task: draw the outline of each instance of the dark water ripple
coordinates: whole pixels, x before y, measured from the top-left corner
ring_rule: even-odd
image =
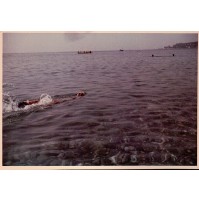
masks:
[[[85,90],[88,94],[80,99],[62,103],[51,107],[41,107],[26,111],[19,111],[4,113],[3,118],[3,164],[8,165],[31,166],[35,165],[50,166],[87,165],[196,165],[197,154],[197,50],[148,50],[146,51],[102,52],[95,52],[90,55],[80,55],[73,53],[5,54],[3,60],[3,79],[5,83],[4,92],[10,92],[15,99],[21,100],[29,98],[38,98],[43,92],[53,96],[61,94],[72,94],[80,90]],[[176,57],[167,57],[151,58],[152,54],[168,55],[174,53]],[[14,87],[8,88],[9,84]]]

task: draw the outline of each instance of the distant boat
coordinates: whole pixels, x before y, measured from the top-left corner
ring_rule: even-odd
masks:
[[[122,49],[120,49],[120,51],[125,51]]]
[[[78,51],[78,54],[91,54],[93,52],[91,51]]]

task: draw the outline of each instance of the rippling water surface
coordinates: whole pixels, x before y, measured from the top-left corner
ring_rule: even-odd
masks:
[[[3,164],[8,166],[13,165],[47,166],[94,165],[196,165],[197,161],[197,60],[197,50],[160,50],[93,52],[92,54],[79,55],[75,53],[49,53],[3,54],[3,159]],[[74,94],[80,90],[86,91],[87,95],[78,99],[51,106],[43,106],[21,109],[17,108],[17,102],[22,100],[39,98],[43,93],[53,96],[65,94],[70,95]],[[174,53],[176,57],[151,57],[151,54],[165,56],[171,55]]]

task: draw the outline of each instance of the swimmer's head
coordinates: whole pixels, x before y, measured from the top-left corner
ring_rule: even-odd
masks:
[[[86,92],[82,91],[80,92],[79,93],[78,91],[77,96],[85,96],[86,94]]]

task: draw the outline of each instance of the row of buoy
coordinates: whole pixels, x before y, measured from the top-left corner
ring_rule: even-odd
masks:
[[[153,54],[152,53],[152,57],[174,57],[175,55],[176,54],[172,54],[172,56],[156,56]]]

